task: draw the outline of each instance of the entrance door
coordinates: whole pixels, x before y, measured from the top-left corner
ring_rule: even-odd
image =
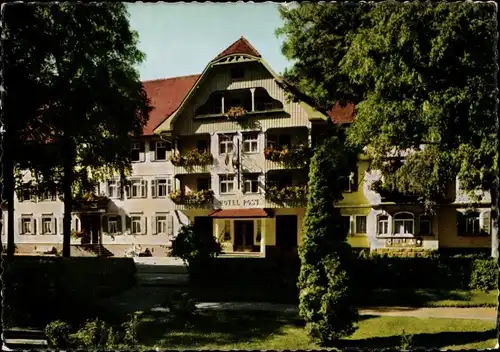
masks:
[[[254,220],[236,220],[234,223],[234,251],[253,251],[253,247],[254,243],[253,239],[254,233]]]
[[[297,246],[298,229],[297,222],[297,215],[277,215],[276,218],[276,246],[282,251],[290,251],[294,250]]]
[[[99,244],[100,224],[100,216],[98,215],[86,215],[81,217],[82,227],[83,232],[88,235],[88,241],[93,244]]]

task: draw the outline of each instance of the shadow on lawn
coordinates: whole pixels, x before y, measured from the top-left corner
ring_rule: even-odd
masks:
[[[471,301],[472,293],[465,291],[440,290],[410,289],[403,290],[381,289],[372,290],[370,295],[361,296],[357,299],[359,306],[400,306],[413,307],[432,306],[433,303],[441,301],[460,301],[464,302]]]
[[[414,334],[411,343],[412,348],[433,348],[435,349],[453,345],[463,345],[473,343],[477,343],[489,340],[495,338],[495,330],[491,328],[491,330],[479,332],[478,331],[450,332],[428,333]],[[399,348],[401,341],[401,336],[389,336],[387,337],[377,337],[354,340],[344,340],[337,346],[340,348],[378,348]]]
[[[147,345],[155,345],[160,341],[162,345],[175,346],[180,348],[212,344],[232,344],[244,341],[266,340],[270,335],[280,334],[283,327],[288,326],[303,327],[303,322],[293,314],[286,314],[270,312],[221,311],[202,311],[196,318],[193,327],[181,328],[175,326],[168,322],[166,318],[160,314],[150,315],[151,321],[142,322],[138,332],[140,341]]]

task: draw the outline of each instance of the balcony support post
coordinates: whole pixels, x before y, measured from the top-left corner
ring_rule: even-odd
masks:
[[[312,128],[308,128],[308,147],[311,148],[313,147],[312,142]]]
[[[221,109],[222,109],[221,113],[224,114],[225,112],[225,99],[223,95],[221,98]]]
[[[255,88],[250,88],[251,96],[252,108],[251,112],[255,111],[255,97],[254,99]]]

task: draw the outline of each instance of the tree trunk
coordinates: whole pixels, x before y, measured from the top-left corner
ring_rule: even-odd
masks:
[[[3,149],[4,147],[3,159],[4,163],[3,167],[4,187],[4,196],[7,202],[7,255],[12,257],[15,253],[15,245],[14,230],[15,226],[14,215],[14,187],[15,189],[14,180],[14,168],[12,156],[12,152],[10,147],[10,139],[8,135],[8,131],[4,134]]]
[[[73,174],[74,154],[75,156],[73,142],[72,144],[70,140],[65,143],[65,154],[63,171],[64,173],[63,182],[62,189],[63,187],[64,203],[63,230],[63,244],[62,257],[70,257],[71,224],[72,204],[73,206],[72,194]]]
[[[492,239],[492,256],[496,258],[497,262],[497,266],[500,273],[500,262],[498,254],[499,254],[499,244],[500,242],[498,237],[499,213],[498,209],[499,205],[499,192],[497,186],[499,182],[492,188],[491,193],[491,202],[492,204],[491,209],[492,229],[491,233]],[[496,340],[497,340],[495,348],[497,349],[500,348],[500,274],[499,276],[497,286],[497,304],[496,327]]]

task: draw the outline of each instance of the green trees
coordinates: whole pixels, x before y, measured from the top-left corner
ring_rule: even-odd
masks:
[[[27,63],[31,76],[26,73],[26,82],[39,88],[39,95],[23,94],[24,87],[17,87],[16,77],[6,78],[5,84],[9,94],[5,102],[6,108],[5,120],[12,124],[10,136],[16,135],[26,127],[39,138],[29,138],[30,150],[19,155],[9,154],[16,157],[12,162],[13,166],[28,167],[36,178],[57,187],[64,194],[63,256],[69,256],[70,230],[71,215],[75,186],[89,185],[117,173],[124,175],[130,170],[130,137],[141,135],[149,116],[150,106],[135,67],[145,57],[137,48],[137,34],[130,29],[125,6],[120,3],[83,5],[85,4],[63,4],[6,6],[6,67],[7,71],[25,56],[35,61]],[[15,119],[21,116],[15,104],[22,99],[31,109],[27,114],[27,122],[20,126],[15,126]],[[55,151],[50,158],[33,158],[33,151],[41,147]],[[13,138],[3,141],[10,151],[24,144]],[[7,202],[12,205],[13,187],[8,186]],[[13,228],[9,228],[8,237],[13,239]],[[21,22],[15,19],[26,17],[30,19]],[[4,176],[9,182],[10,172]],[[87,182],[82,182],[82,178],[88,178]]]
[[[303,225],[303,241],[299,249],[301,264],[298,286],[300,290],[299,299],[299,313],[306,323],[306,329],[310,337],[324,346],[330,346],[340,338],[352,334],[355,330],[354,324],[357,320],[357,310],[354,306],[347,273],[349,265],[350,247],[346,240],[348,229],[342,222],[339,209],[334,207],[334,203],[342,199],[342,192],[339,188],[337,180],[339,176],[347,176],[349,168],[348,160],[355,161],[343,147],[343,139],[338,130],[332,126],[331,135],[325,136],[316,150],[311,162],[309,176],[309,193],[307,207]]]

